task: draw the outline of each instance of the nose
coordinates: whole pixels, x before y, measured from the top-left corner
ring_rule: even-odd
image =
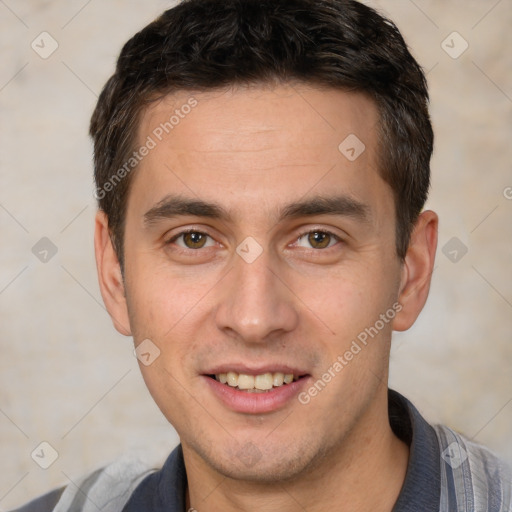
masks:
[[[228,274],[223,282],[220,301],[216,309],[215,320],[219,329],[243,341],[247,344],[256,344],[267,343],[271,340],[281,337],[297,327],[299,318],[295,296],[284,279],[284,275],[280,275],[278,265],[272,265],[268,251],[264,251],[257,259],[249,263],[237,255],[234,256],[234,267]]]

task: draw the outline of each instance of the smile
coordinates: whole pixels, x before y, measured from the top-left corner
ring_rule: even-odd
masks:
[[[202,375],[204,382],[217,400],[231,411],[247,414],[254,414],[271,413],[294,403],[297,395],[307,387],[312,378],[309,374],[289,368],[274,371],[270,368],[262,368],[258,371],[239,368],[240,372],[231,371],[229,366],[224,367]]]
[[[281,372],[269,372],[257,375],[251,375],[229,371],[231,372],[215,374],[211,376],[217,381],[233,388],[249,392],[260,393],[267,392],[273,389],[290,384],[294,381],[299,380],[300,376],[292,374],[285,374]]]

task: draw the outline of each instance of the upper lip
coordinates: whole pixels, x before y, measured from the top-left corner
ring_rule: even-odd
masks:
[[[223,373],[227,373],[231,371],[240,374],[251,375],[255,376],[267,373],[275,373],[292,374],[295,376],[303,376],[308,374],[308,372],[299,367],[293,367],[289,365],[277,363],[270,363],[257,366],[253,366],[242,363],[222,363],[224,364],[213,367],[203,373],[206,375],[217,375]]]

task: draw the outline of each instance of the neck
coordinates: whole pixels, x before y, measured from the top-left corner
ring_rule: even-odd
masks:
[[[405,478],[409,454],[409,447],[396,437],[389,426],[387,406],[387,400],[380,399],[382,406],[368,412],[336,448],[318,458],[317,462],[292,480],[273,484],[237,480],[221,475],[208,466],[193,451],[183,444],[183,450],[188,479],[187,508],[201,512],[235,512],[257,510],[263,512],[279,510],[283,512],[294,512],[299,509],[318,512],[330,509],[355,512],[371,510],[375,512],[391,512],[398,497]]]

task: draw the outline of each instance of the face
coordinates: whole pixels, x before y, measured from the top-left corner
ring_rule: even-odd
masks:
[[[403,266],[396,256],[394,203],[391,188],[378,176],[378,115],[374,103],[363,95],[335,90],[285,85],[273,88],[256,87],[194,94],[178,93],[152,105],[140,120],[139,141],[142,146],[151,138],[155,144],[138,165],[129,196],[125,228],[125,270],[122,296],[108,310],[128,326],[136,344],[150,349],[141,370],[155,402],[179,433],[186,456],[232,478],[265,481],[292,478],[310,469],[330,451],[347,446],[351,438],[369,436],[383,410],[382,405],[386,391],[390,337],[404,280]],[[177,109],[176,118],[162,130]]]

